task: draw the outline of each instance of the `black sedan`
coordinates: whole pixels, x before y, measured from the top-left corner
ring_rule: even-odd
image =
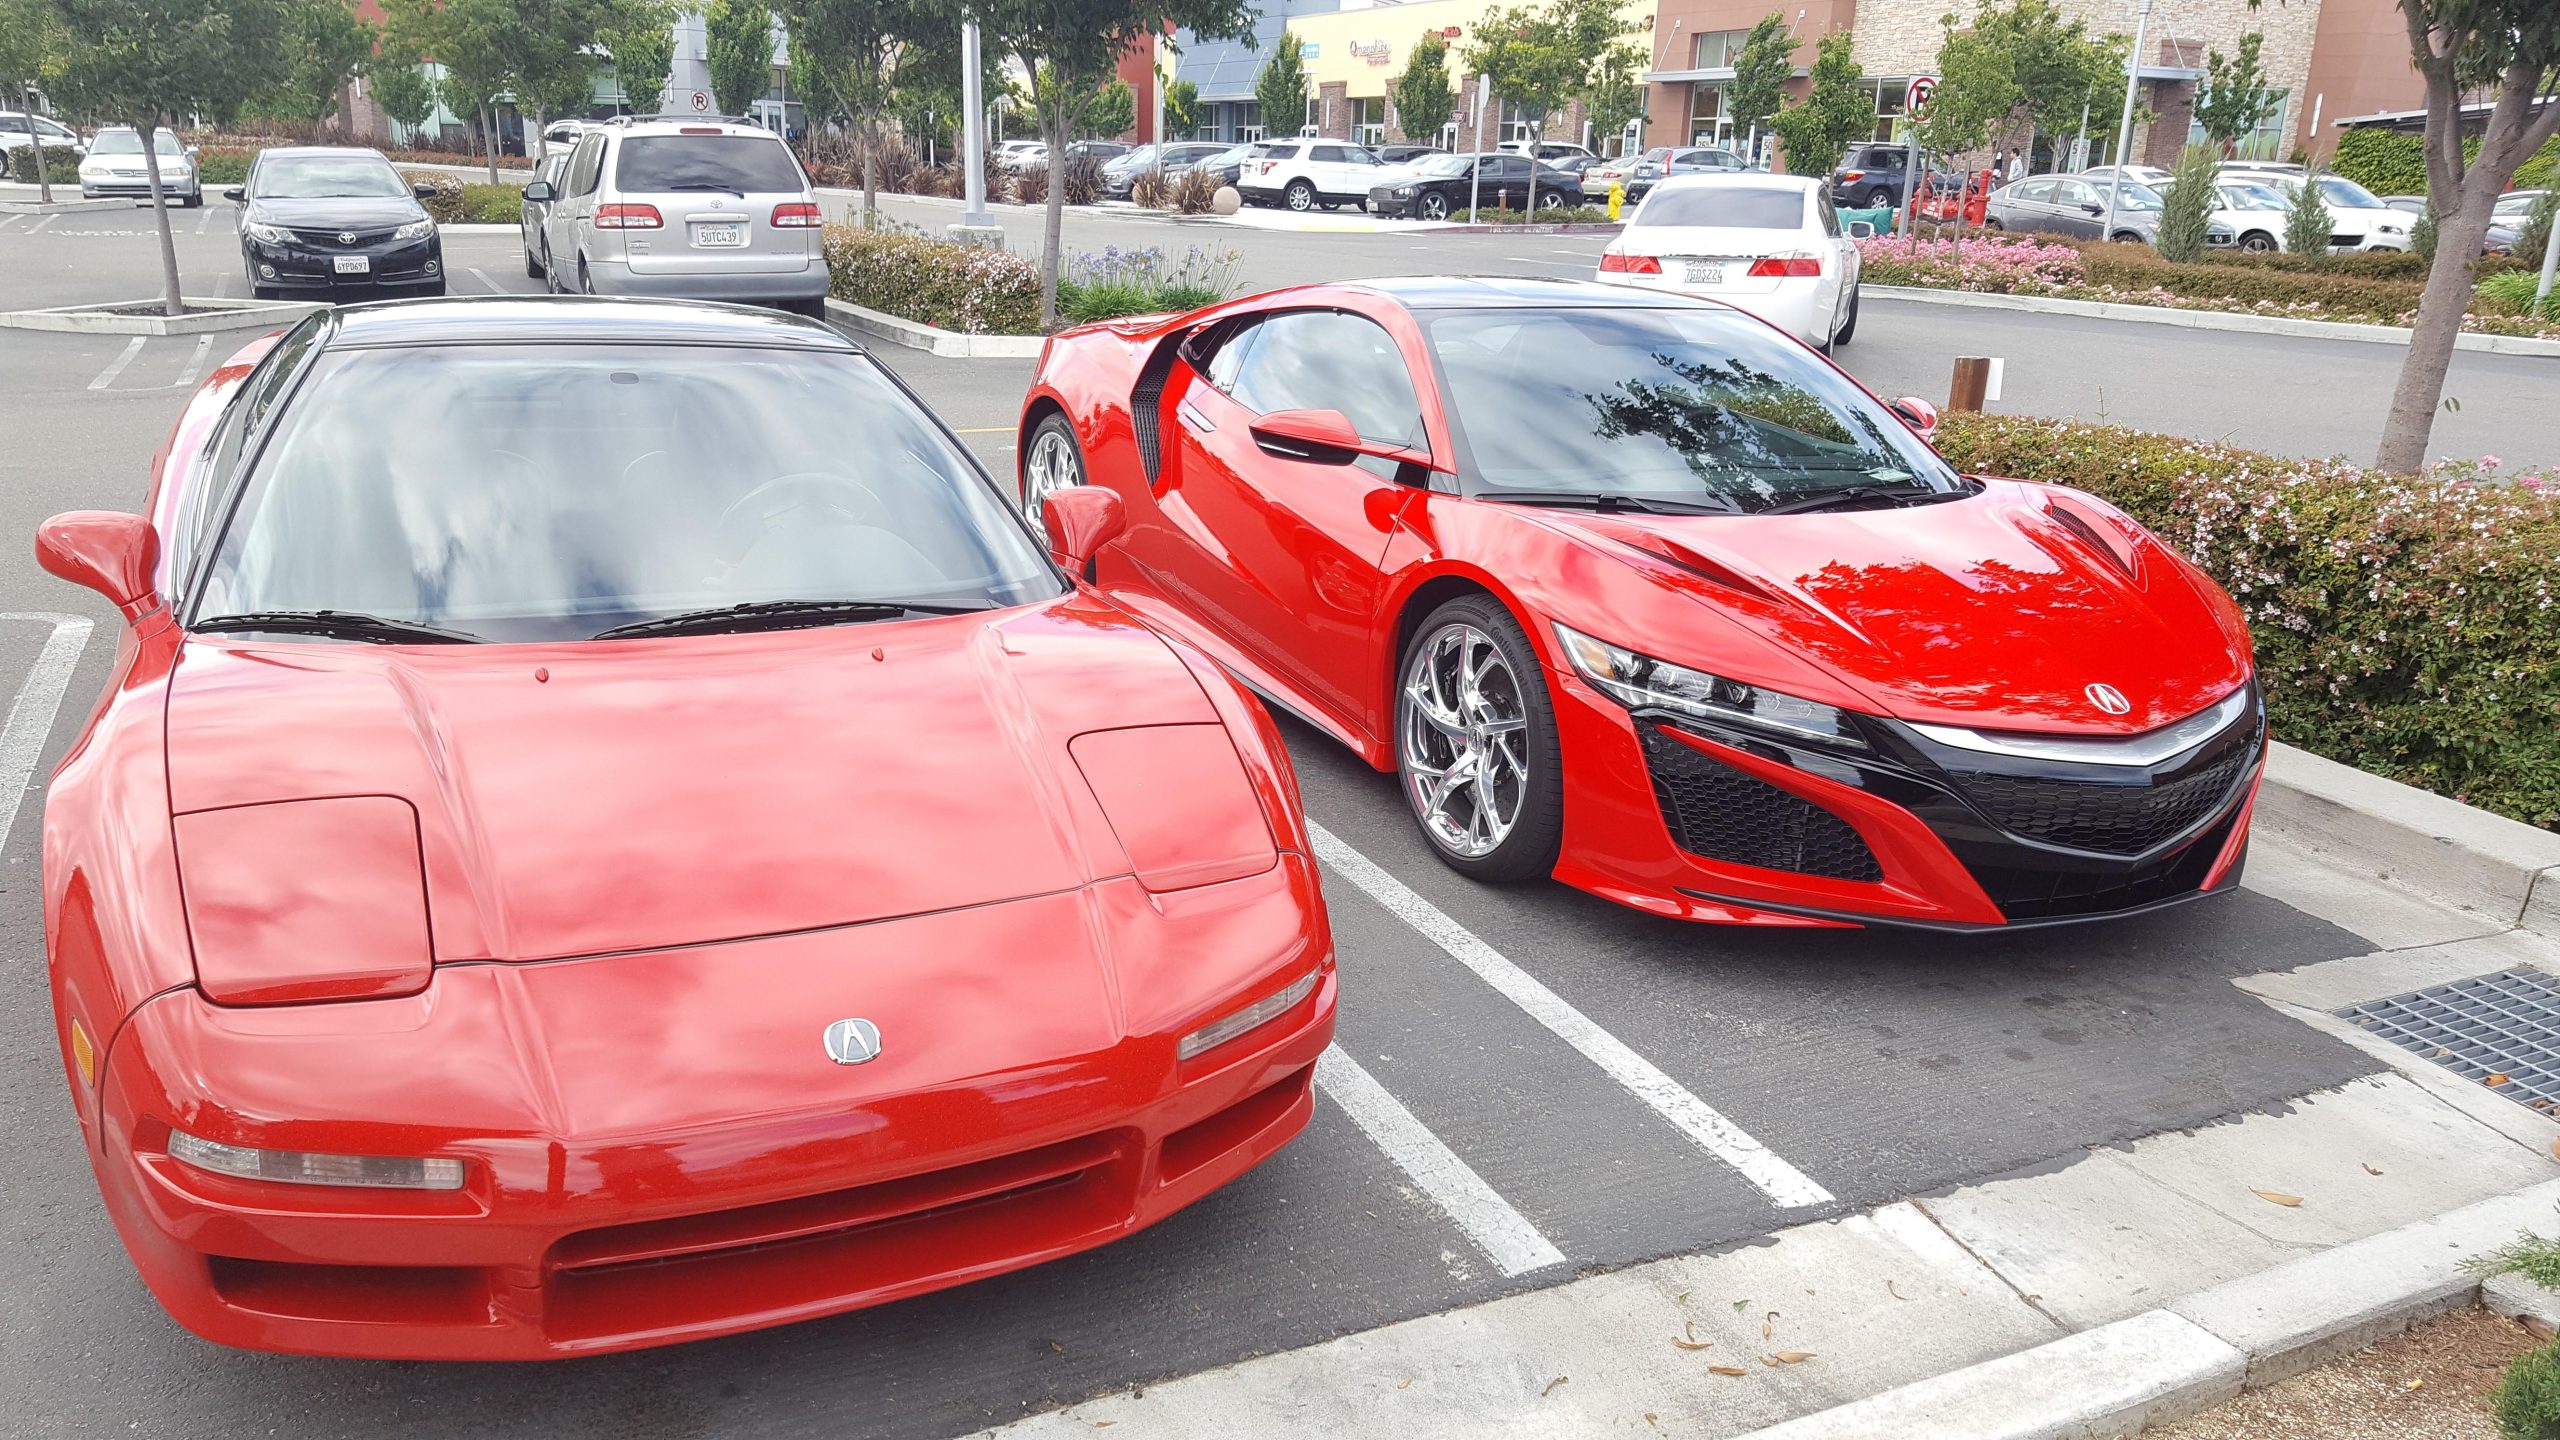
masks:
[[[1515,153],[1488,153],[1476,155],[1450,154],[1432,155],[1374,186],[1368,194],[1367,209],[1381,216],[1440,220],[1466,209],[1472,201],[1486,209],[1548,209],[1580,201],[1579,176]]]
[[[239,226],[244,266],[253,295],[259,298],[444,294],[445,282],[438,228],[419,201],[434,193],[430,186],[409,186],[378,150],[348,147],[289,147],[264,150],[255,160],[244,185],[227,190],[225,197],[243,205]]]

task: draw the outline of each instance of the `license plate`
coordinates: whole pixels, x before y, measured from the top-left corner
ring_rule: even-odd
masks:
[[[341,274],[360,274],[369,273],[369,258],[361,255],[341,255],[334,257],[335,272]]]
[[[1702,262],[1692,261],[1685,265],[1685,284],[1704,286],[1721,285],[1724,272],[1722,262]]]
[[[733,222],[696,223],[692,228],[692,243],[699,248],[730,248],[743,247],[747,241],[743,223]]]

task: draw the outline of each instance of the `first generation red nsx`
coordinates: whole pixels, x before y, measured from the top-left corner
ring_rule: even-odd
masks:
[[[1021,493],[1034,508],[1081,488],[1107,488],[1124,502],[1126,530],[1096,553],[1091,574],[1104,593],[1205,650],[1257,689],[1396,777],[1413,818],[1441,861],[1483,880],[1553,877],[1653,914],[1725,923],[1992,930],[2120,917],[2236,889],[2267,740],[2244,621],[2212,580],[2116,508],[2079,490],[1959,474],[1928,442],[1936,417],[1921,401],[1882,402],[1796,339],[1723,304],[1560,280],[1416,278],[1298,287],[1200,310],[1063,331],[1046,348],[1019,424]]]
[[[1269,717],[1211,662],[1072,578],[1118,520],[1106,495],[1061,499],[1044,548],[952,435],[871,358],[823,326],[762,312],[654,301],[414,301],[325,312],[230,359],[193,400],[158,459],[144,513],[58,515],[36,537],[44,568],[106,595],[126,621],[108,688],[52,783],[42,830],[47,955],[63,1060],[105,1204],[149,1290],[189,1330],[227,1344],[316,1354],[447,1359],[539,1358],[661,1344],[839,1312],[1015,1269],[1128,1235],[1239,1176],[1303,1130],[1337,1002],[1333,953],[1291,773]]]

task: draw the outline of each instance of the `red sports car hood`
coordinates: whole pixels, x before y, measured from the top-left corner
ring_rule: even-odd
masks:
[[[530,959],[672,946],[809,929],[1066,890],[1127,865],[1103,834],[1066,749],[1075,734],[1135,724],[1218,721],[1217,713],[1179,657],[1123,613],[1087,598],[996,614],[784,632],[536,646],[382,646],[190,640],[173,681],[167,734],[173,807],[180,812],[335,796],[397,796],[416,810],[436,959]]]
[[[1864,707],[1904,719],[2004,729],[2136,733],[2182,718],[2221,697],[2249,674],[2246,628],[2229,599],[2127,517],[2093,497],[2060,487],[1992,480],[1971,499],[1919,506],[1729,520],[1542,512],[1562,525],[1632,547],[1673,562],[1668,578],[1743,629],[1697,652],[1665,644],[1662,657],[1711,668],[1720,647],[1762,661],[1762,672],[1738,677],[1786,688],[1786,669],[1799,657],[1864,699]],[[2121,693],[2128,711],[2110,716],[2090,695],[2101,684]],[[1641,650],[1644,635],[1603,635]]]

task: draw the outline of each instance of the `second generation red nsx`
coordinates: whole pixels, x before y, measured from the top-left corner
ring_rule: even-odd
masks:
[[[112,1218],[149,1289],[185,1327],[229,1345],[360,1357],[533,1358],[653,1345],[838,1312],[1010,1270],[1128,1235],[1245,1172],[1304,1129],[1337,995],[1331,945],[1287,760],[1262,709],[1211,663],[1073,578],[1116,519],[1103,495],[1062,498],[1043,549],[959,443],[880,366],[828,329],[762,312],[651,301],[418,301],[324,312],[220,366],[170,436],[142,514],[58,515],[36,538],[45,569],[103,593],[125,621],[109,687],[53,781],[42,830],[46,941],[59,1039],[81,1130]]]
[[[1959,474],[1927,441],[1935,419],[1918,401],[1886,405],[1794,338],[1726,305],[1572,282],[1439,278],[1302,286],[1178,315],[1088,326],[1056,336],[1043,355],[1020,424],[1021,492],[1034,507],[1085,486],[1119,495],[1127,525],[1092,561],[1100,589],[1177,634],[1397,779],[1414,821],[1442,862],[1485,880],[1547,875],[1655,914],[1731,923],[2001,929],[2129,915],[2236,888],[2267,737],[2243,617],[2204,574],[2104,500],[2070,489]]]

